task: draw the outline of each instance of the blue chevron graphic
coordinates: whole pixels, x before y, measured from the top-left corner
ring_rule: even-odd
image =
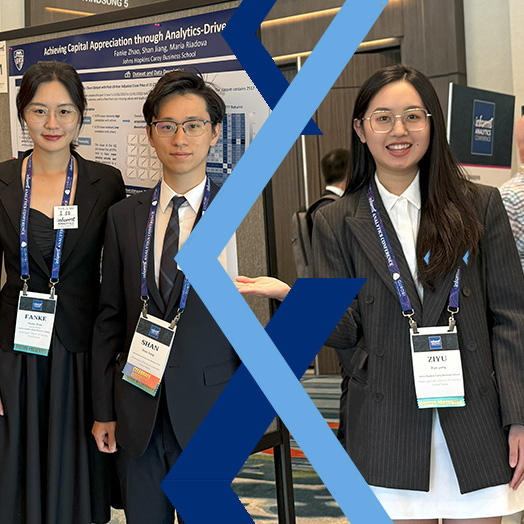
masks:
[[[218,522],[231,523],[252,523],[251,518],[232,490],[231,483],[275,416],[275,411],[243,364],[236,373],[162,484],[163,488],[186,523]],[[301,377],[340,318],[364,283],[364,279],[332,279],[328,280],[312,279],[301,279],[295,285],[265,329],[298,379]],[[329,296],[330,300],[315,314],[315,330],[301,329],[304,318],[308,318],[315,307],[316,296]],[[332,433],[331,446],[347,460],[347,455]],[[352,472],[360,481],[355,488],[347,486],[348,490],[359,490],[364,483],[355,467]],[[207,491],[212,493],[213,501],[209,501]],[[203,484],[207,489],[203,497]],[[239,413],[243,418],[239,425]],[[233,434],[242,438],[231,438]],[[374,504],[379,507],[375,499]]]
[[[463,258],[464,261],[467,265],[469,256],[469,251],[467,251]],[[429,263],[429,259],[430,253],[428,250],[428,252],[424,258],[424,259],[427,265]]]
[[[177,256],[178,263],[236,351],[266,397],[278,413],[341,508],[353,524],[366,524],[370,521],[379,524],[392,523],[354,467],[349,457],[333,444],[333,434],[316,409],[283,357],[251,311],[217,260],[219,254],[271,177],[387,3],[379,0],[347,0],[292,83],[288,88],[202,219]],[[214,499],[219,496],[211,491],[215,488],[227,499],[227,492],[218,480],[210,481],[197,479],[190,483],[201,494],[200,501]],[[314,332],[316,311],[312,310],[302,324],[302,328]],[[325,307],[326,295],[315,296],[319,307]],[[228,501],[233,509],[235,497],[229,496]]]
[[[270,108],[274,109],[283,94],[289,86],[288,82],[258,38],[255,33],[277,0],[257,1],[244,0],[239,6],[222,32],[224,38]],[[308,135],[322,135],[314,121],[310,120],[302,133]]]

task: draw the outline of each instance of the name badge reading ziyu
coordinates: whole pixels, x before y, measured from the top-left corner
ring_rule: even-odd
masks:
[[[132,384],[153,396],[155,396],[163,376],[167,363],[176,331],[176,327],[172,330],[168,322],[150,315],[145,318],[141,315],[138,322],[131,344],[127,362],[123,370],[123,380]]]
[[[51,341],[56,310],[57,298],[55,294],[53,299],[47,294],[32,292],[28,292],[24,295],[21,290],[20,295],[15,329],[14,346],[14,350],[32,354],[47,356],[49,352]]]
[[[78,205],[68,205],[66,206],[54,206],[54,229],[78,229]]]
[[[411,344],[416,395],[419,409],[430,408],[461,407],[465,406],[463,377],[457,330],[450,331],[446,325],[436,327],[419,327],[416,334],[411,331]]]

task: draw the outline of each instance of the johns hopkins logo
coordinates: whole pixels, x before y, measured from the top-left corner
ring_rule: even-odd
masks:
[[[156,326],[151,326],[149,334],[149,336],[155,339],[158,339],[160,332],[160,328]]]
[[[475,155],[493,156],[494,125],[495,109],[495,103],[486,101],[474,100],[473,113],[472,140],[471,153]]]
[[[429,346],[431,350],[443,349],[442,348],[442,340],[440,336],[433,336],[429,337]]]
[[[41,300],[35,300],[37,299],[33,300],[32,309],[32,310],[37,311],[42,311],[43,305],[43,301]]]
[[[20,71],[22,68],[24,64],[24,50],[22,49],[18,49],[20,50],[15,50],[13,55],[14,63],[18,70]]]

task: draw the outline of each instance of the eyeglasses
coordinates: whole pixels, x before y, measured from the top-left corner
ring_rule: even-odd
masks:
[[[58,123],[65,124],[69,124],[74,122],[79,111],[74,106],[63,106],[56,109],[50,109],[45,106],[30,106],[25,109],[26,119],[35,123],[42,123],[47,121],[51,112],[53,112]]]
[[[422,131],[427,126],[428,118],[432,116],[426,109],[418,108],[412,108],[414,109],[409,109],[398,115],[394,115],[391,111],[383,110],[373,111],[368,118],[362,118],[362,121],[367,120],[370,122],[370,126],[373,132],[378,133],[389,133],[393,128],[397,118],[401,118],[404,125],[407,131],[412,132]]]
[[[192,119],[194,120],[189,120],[182,123],[178,123],[171,121],[164,121],[152,122],[148,125],[154,126],[159,137],[170,137],[177,133],[178,129],[178,126],[182,126],[185,134],[189,137],[197,137],[203,135],[205,128],[205,124],[213,122],[208,120],[198,119]]]

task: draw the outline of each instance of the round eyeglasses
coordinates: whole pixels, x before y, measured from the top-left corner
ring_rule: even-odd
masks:
[[[178,126],[182,126],[185,134],[189,137],[197,137],[203,135],[205,128],[205,124],[213,122],[208,120],[198,119],[192,119],[194,120],[189,120],[182,123],[178,123],[171,121],[165,121],[151,122],[150,125],[155,127],[157,135],[160,137],[170,137],[177,133],[178,129]]]
[[[427,126],[428,118],[432,116],[426,109],[418,108],[412,108],[414,109],[409,109],[398,115],[394,115],[391,111],[383,110],[378,110],[371,113],[369,117],[365,118],[361,121],[368,120],[372,131],[376,133],[389,133],[393,128],[397,118],[401,118],[403,124],[408,132],[413,132],[422,131]]]
[[[74,106],[62,106],[56,109],[50,109],[45,106],[32,105],[25,109],[26,120],[36,123],[43,123],[47,121],[50,116],[50,113],[53,112],[58,123],[65,124],[73,123],[77,117],[78,111]]]

